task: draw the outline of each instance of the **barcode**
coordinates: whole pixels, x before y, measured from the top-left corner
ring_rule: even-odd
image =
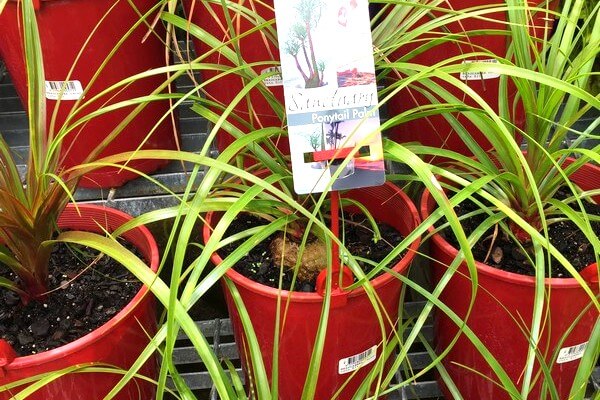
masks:
[[[568,350],[569,355],[570,354],[573,354],[577,352],[584,351],[587,345],[587,343],[572,347]]]
[[[559,351],[559,354],[557,359],[557,363],[564,363],[576,360],[582,357],[584,353],[587,346],[588,342],[573,346],[564,348]]]
[[[471,71],[467,72],[460,72],[460,80],[477,80],[499,78],[501,75],[495,72],[485,71],[486,72],[480,71]],[[462,62],[462,64],[468,64],[476,62],[481,63],[486,63],[497,64],[499,60],[493,59],[485,59],[483,60],[467,60]]]
[[[281,73],[281,67],[277,66],[273,67],[269,67],[262,70],[261,69],[261,74],[272,73],[278,73],[274,75],[264,79],[264,82],[267,87],[276,86],[282,86],[283,84],[283,79]]]
[[[348,358],[348,362],[351,364],[356,364],[354,363],[360,362],[367,358],[369,356],[370,350],[369,352],[360,354],[356,356],[350,357]]]
[[[338,374],[345,374],[361,368],[361,367],[370,363],[376,358],[376,354],[377,346],[374,346],[363,352],[340,360],[338,364]]]
[[[47,82],[50,87],[55,90],[76,90],[76,86],[74,82],[68,81],[64,82],[56,81],[49,81]]]
[[[269,67],[262,70],[262,73],[267,73],[280,72],[280,67]]]
[[[80,81],[76,80],[70,81],[46,81],[45,84],[46,94],[46,98],[52,100],[58,100],[59,98],[62,100],[76,100],[80,98],[83,93],[83,89]]]

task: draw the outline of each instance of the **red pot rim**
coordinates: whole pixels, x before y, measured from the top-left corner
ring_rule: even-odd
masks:
[[[134,310],[141,301],[145,298],[149,291],[148,287],[144,285],[127,305],[107,322],[93,331],[74,341],[54,349],[31,355],[17,357],[6,367],[10,369],[18,369],[27,368],[39,364],[47,363],[59,357],[63,357],[76,352],[81,348],[89,346],[108,334],[112,331],[114,326],[118,324],[130,313]],[[153,272],[158,271],[159,261],[159,251],[153,236],[146,226],[140,226],[132,231],[137,231],[142,234],[144,240],[146,240],[152,253],[144,255],[150,259],[150,265]],[[78,204],[77,206],[84,215],[86,210],[91,211],[99,210],[125,220],[129,220],[133,218],[132,216],[119,210],[94,204]],[[64,211],[75,210],[73,205],[70,203]]]
[[[315,292],[306,292],[281,290],[258,283],[231,268],[226,271],[226,276],[233,281],[249,290],[267,297],[274,298],[291,298],[294,302],[305,303],[311,303],[322,302],[324,297]],[[407,247],[406,255],[391,269],[398,273],[402,273],[407,269],[417,253],[421,240],[418,238]],[[406,205],[406,211],[413,216],[412,227],[416,227],[419,223],[418,214],[416,207],[406,194],[397,187],[391,183],[387,182],[383,185],[391,188],[402,200]],[[384,273],[370,281],[373,288],[378,288],[388,284],[395,279],[390,273]],[[216,212],[208,212],[206,216],[206,222],[203,227],[203,236],[205,243],[210,237],[211,231],[209,227],[211,222],[216,216]],[[359,296],[364,294],[364,288],[360,287],[347,292],[337,293],[332,293],[332,298],[343,296],[350,298]],[[216,253],[212,254],[211,259],[214,264],[218,265],[222,262],[222,258]],[[374,186],[369,189],[376,189]]]
[[[479,261],[475,261],[477,271],[486,275],[508,282],[510,282],[525,286],[535,286],[535,277],[515,273],[501,270],[490,266]],[[581,286],[575,278],[545,278],[545,286],[568,288],[575,288]],[[453,257],[457,256],[458,250],[447,241],[439,233],[434,233],[431,238],[442,250]],[[581,171],[581,180],[588,179],[594,177],[600,177],[600,167],[590,164],[587,164],[578,170],[576,174]],[[420,207],[421,217],[424,219],[428,217],[432,211],[432,207],[427,207],[431,197],[431,193],[426,188],[421,196]],[[598,269],[597,263],[592,263],[581,271]],[[434,230],[433,226],[428,229],[431,234]],[[573,161],[571,158],[568,163]],[[592,283],[586,280],[588,284]],[[575,180],[579,180],[574,176]]]

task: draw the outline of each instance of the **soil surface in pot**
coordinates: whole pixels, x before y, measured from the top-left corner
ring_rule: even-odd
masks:
[[[22,307],[19,297],[13,292],[0,288],[0,337],[12,345],[19,356],[29,355],[56,348],[80,338],[104,324],[126,306],[141,288],[141,283],[124,267],[105,255],[96,261],[97,251],[72,245],[57,244],[52,254],[49,267],[49,280],[50,292],[43,301],[32,301]],[[15,278],[3,265],[0,269],[0,276]],[[125,247],[137,254],[136,249],[125,242]]]
[[[522,249],[502,233],[499,228],[496,234],[493,228],[482,235],[483,239],[477,242],[472,248],[475,259],[486,264],[499,269],[524,275],[535,276],[535,271]],[[593,247],[580,229],[572,221],[561,221],[549,225],[548,231],[551,243],[567,258],[578,272],[596,261]],[[550,277],[559,278],[568,278],[573,276],[552,256]],[[461,222],[467,236],[473,232],[480,223],[484,220],[485,216],[480,215],[466,219]],[[471,202],[465,201],[455,210],[459,216],[468,214],[481,208]],[[589,214],[600,216],[600,204],[584,203],[586,209]],[[445,232],[446,239],[454,246],[459,247],[453,234]],[[592,227],[597,236],[600,236],[600,222],[592,222]],[[530,250],[525,245],[525,250]]]
[[[375,242],[369,224],[362,215],[345,215],[346,221],[340,220],[340,232],[343,236],[343,241],[348,250],[356,257],[370,260],[375,263],[384,259],[393,247],[400,243],[403,237],[397,230],[386,224],[377,224],[381,234],[381,239]],[[237,272],[259,283],[275,288],[279,287],[280,272],[280,266],[275,263],[271,255],[270,244],[277,235],[273,235],[254,247],[251,252],[238,261],[234,267]],[[248,214],[240,214],[229,227],[225,237],[265,223],[263,220]],[[315,292],[315,280],[303,281],[297,279],[293,286],[295,291]],[[293,270],[285,270],[282,274],[282,290],[292,290]],[[235,243],[218,250],[223,258],[237,248],[240,243]],[[358,261],[365,273],[372,270],[372,264]],[[401,253],[394,261],[389,264],[390,268],[398,262],[405,253]]]

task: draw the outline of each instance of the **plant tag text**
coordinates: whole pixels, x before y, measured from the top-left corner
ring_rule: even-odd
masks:
[[[282,86],[283,86],[283,79],[281,75],[281,67],[271,67],[261,70],[261,74],[271,73],[275,73],[275,74],[264,79],[264,82],[267,87]]]
[[[46,99],[51,100],[76,100],[80,99],[83,93],[83,88],[81,82],[77,80],[71,81],[45,81],[45,95]]]
[[[377,347],[378,346],[374,346],[363,352],[356,355],[339,360],[338,365],[338,373],[340,375],[352,372],[372,362],[376,359]]]
[[[582,358],[587,346],[588,342],[586,342],[581,344],[569,347],[562,348],[559,352],[557,360],[558,364],[564,363],[576,360]]]
[[[461,80],[469,81],[470,80],[475,80],[490,79],[499,78],[500,74],[492,72],[471,71],[469,72],[461,72],[460,77]],[[469,64],[474,62],[496,64],[498,61],[494,59],[487,59],[485,60],[473,60],[463,61],[463,64]]]
[[[326,192],[332,190],[343,190],[382,185],[385,180],[376,80],[368,4],[368,0],[333,0],[327,1],[301,0],[275,0],[275,8],[283,84],[294,185],[297,194]]]

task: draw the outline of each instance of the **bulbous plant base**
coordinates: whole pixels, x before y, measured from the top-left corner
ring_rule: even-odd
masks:
[[[155,304],[147,288],[143,287],[127,306],[101,327],[81,338],[58,348],[33,355],[16,358],[10,347],[0,345],[0,387],[27,378],[83,364],[94,363],[99,367],[112,366],[127,370],[149,342],[149,338],[156,330]],[[121,378],[123,374],[103,372],[75,372],[64,375],[42,387],[27,398],[33,400],[59,399],[64,400],[87,400],[103,398]],[[110,231],[132,218],[118,210],[87,204],[78,204],[80,214],[73,206],[67,206],[58,221],[59,227],[102,233],[101,226]],[[156,272],[158,265],[158,249],[150,232],[144,226],[127,232],[122,236],[137,248],[149,262],[152,269]],[[153,399],[155,394],[154,384],[141,379],[134,379],[113,399],[121,400],[140,399]],[[139,373],[150,378],[156,378],[157,367],[156,360],[153,356],[142,368]],[[0,392],[0,400],[10,399],[27,385]]]
[[[528,347],[532,316],[535,285],[534,278],[500,270],[481,263],[477,263],[478,288],[475,301],[469,315],[468,310],[471,299],[472,281],[466,265],[462,263],[440,296],[440,300],[461,318],[488,349],[518,388],[522,382]],[[538,347],[550,368],[553,382],[558,392],[558,398],[567,400],[579,363],[578,359],[561,358],[559,354],[582,348],[588,340],[599,315],[589,296],[574,278],[553,278],[545,280],[548,299],[544,312],[545,318],[541,340]],[[510,399],[489,364],[466,336],[462,333],[442,362],[464,399],[501,400]],[[458,251],[437,233],[430,239],[430,249],[433,262],[434,281],[438,282],[456,256]],[[459,328],[447,315],[438,310],[435,315],[434,325],[435,347],[438,354],[447,349],[459,333]],[[600,168],[587,164],[572,176],[572,181],[585,190],[600,187]],[[597,265],[593,264],[580,273],[597,297],[599,292]],[[424,219],[434,209],[435,203],[427,191],[421,201],[421,213]],[[528,398],[540,399],[541,382],[549,379],[540,375]],[[452,398],[450,393],[440,380],[446,398]],[[535,365],[535,373],[541,373],[539,362]]]
[[[327,259],[327,247],[320,241],[313,241],[307,244],[302,252],[300,264],[298,270],[298,279],[302,281],[309,281],[315,279],[318,274],[326,267],[326,263],[322,261]],[[300,246],[298,242],[294,241],[283,235],[279,235],[271,242],[270,247],[271,252],[275,265],[282,265],[288,269],[294,269],[299,256]]]
[[[339,289],[332,294],[325,345],[319,371],[315,399],[330,399],[340,389],[338,399],[351,399],[361,383],[378,361],[385,365],[382,355],[382,327],[387,341],[396,327],[402,285],[400,280],[387,272],[370,281],[380,301],[380,311],[388,314],[383,327],[377,319],[373,305],[362,288],[347,292]],[[323,305],[323,297],[317,293],[292,292],[260,285],[230,268],[225,277],[237,288],[248,313],[258,340],[267,373],[270,377],[275,355],[278,361],[278,399],[301,399]],[[419,223],[414,206],[408,197],[394,185],[388,183],[382,186],[349,191],[346,196],[359,201],[367,207],[377,221],[391,225],[403,235],[408,235]],[[230,292],[225,288],[226,299],[247,380],[252,378],[247,342],[239,315]],[[420,241],[416,240],[410,246],[406,255],[393,269],[398,274],[405,273],[416,253]],[[282,318],[277,349],[273,349],[278,301]],[[361,357],[373,357],[372,362],[355,371],[348,370],[348,366]],[[204,231],[205,241],[210,237],[210,225],[215,222],[217,215],[209,215]],[[215,254],[212,258],[216,266],[220,263],[221,258]],[[360,210],[348,208],[349,213]]]

